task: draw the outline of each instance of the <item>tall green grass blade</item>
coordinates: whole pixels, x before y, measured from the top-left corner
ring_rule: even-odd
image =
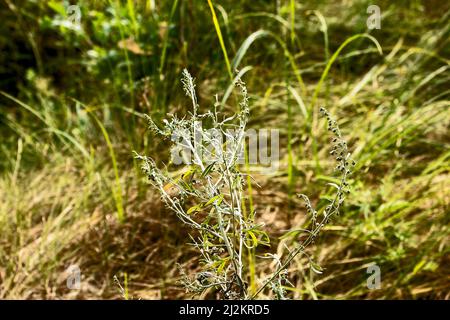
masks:
[[[324,35],[324,40],[325,60],[325,64],[327,64],[329,60],[329,44],[328,31],[328,27],[325,18],[321,13],[320,11],[316,10],[312,10],[311,13],[315,15],[319,21],[320,25],[320,30]],[[327,92],[326,96],[328,101],[329,95],[329,85],[327,82]]]
[[[317,98],[322,86],[324,81],[328,74],[331,67],[343,49],[350,43],[358,39],[363,38],[367,38],[371,40],[376,46],[380,55],[384,53],[383,52],[381,46],[377,40],[372,36],[368,34],[357,34],[345,40],[336,51],[329,60],[314,91],[310,106],[311,112],[315,105]]]
[[[232,61],[232,66],[233,70],[237,69],[238,68],[241,61],[247,52],[252,43],[258,39],[270,35],[270,33],[264,30],[259,30],[254,32],[246,38],[239,48],[235,56]]]
[[[279,36],[272,32],[263,30],[256,31],[246,38],[238,50],[237,54],[233,60],[233,66],[238,67],[242,59],[248,50],[251,45],[257,40],[266,37],[273,37],[283,50],[284,55],[288,58],[291,68],[294,73],[298,83],[302,91],[302,94],[306,96],[306,87],[303,81],[299,67],[298,67],[294,57],[290,52],[286,44]]]
[[[235,85],[234,84],[236,80],[240,78],[249,71],[253,69],[254,68],[250,66],[246,66],[238,72],[238,73],[230,84],[225,92],[221,102],[222,105],[225,105],[232,92],[235,87]]]
[[[373,42],[376,46],[380,54],[383,54],[382,48],[377,40],[372,36],[368,34],[357,34],[347,39],[342,43],[329,60],[314,91],[313,96],[311,100],[310,107],[310,112],[312,115],[312,119],[311,134],[313,141],[312,145],[313,149],[313,154],[316,164],[316,168],[319,169],[320,168],[319,164],[317,144],[317,139],[316,134],[318,111],[315,106],[318,95],[322,87],[323,83],[329,72],[333,64],[338,57],[341,52],[347,45],[356,40],[362,38],[367,38]]]
[[[18,104],[25,109],[34,115],[39,119],[47,126],[46,130],[53,133],[59,137],[63,137],[67,140],[71,142],[81,153],[84,157],[89,158],[89,154],[85,148],[72,136],[66,132],[62,131],[55,127],[47,120],[36,110],[27,104],[8,94],[2,91],[0,91],[2,95]]]
[[[124,46],[122,50],[125,56],[125,60],[127,68],[128,82],[130,93],[131,106],[134,110],[135,99],[134,94],[134,87],[132,71],[131,66],[131,61],[129,57],[128,49]],[[113,0],[109,0],[110,5],[114,8],[114,12],[115,18],[119,27],[119,31],[120,35],[122,41],[126,41],[125,32],[123,25],[121,21],[120,13],[121,9],[120,1],[116,1],[116,5],[114,5]]]
[[[231,20],[236,21],[236,20],[247,19],[257,17],[262,17],[271,19],[276,21],[280,23],[286,30],[290,30],[291,26],[289,22],[278,15],[266,12],[254,12],[256,13],[251,13],[239,15],[232,17]]]
[[[118,219],[120,223],[124,222],[125,218],[124,211],[124,207],[122,193],[122,188],[120,180],[116,157],[109,135],[106,129],[96,116],[91,112],[90,113],[98,125],[101,130],[109,150],[114,172],[115,178],[115,185],[113,189],[113,195],[116,205],[118,215]]]
[[[134,6],[134,1],[132,0],[127,0],[127,7],[128,13],[132,22],[134,33],[135,38],[138,39],[139,35],[139,28],[136,17]]]
[[[30,106],[28,104],[24,103],[21,101],[5,92],[1,91],[0,92],[0,93],[9,99],[13,101],[30,112],[38,118],[47,125],[49,125],[49,124],[46,120],[40,113]]]
[[[165,34],[163,43],[163,47],[161,55],[161,58],[159,68],[160,79],[163,75],[163,71],[165,63],[168,43],[170,31],[170,24],[172,23],[175,12],[178,4],[178,0],[174,0],[170,14],[169,18],[168,27],[169,28]]]
[[[295,0],[290,0],[290,36],[291,44],[292,46],[295,42]]]
[[[222,34],[220,27],[215,11],[214,7],[211,0],[207,0],[211,11],[214,26],[219,40],[220,44],[224,57],[228,73],[231,80],[233,79],[233,74],[227,52],[226,48]]]
[[[309,115],[303,100],[296,90],[291,86],[288,86],[288,90],[292,95],[296,101],[299,107],[300,111],[305,119],[305,122],[307,122],[309,118]]]

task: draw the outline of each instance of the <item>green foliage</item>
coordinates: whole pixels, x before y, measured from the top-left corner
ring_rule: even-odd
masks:
[[[280,128],[281,149],[280,171],[268,176],[260,175],[252,164],[241,169],[254,187],[244,190],[242,212],[257,225],[265,223],[264,235],[258,227],[246,229],[244,259],[251,266],[249,292],[255,292],[284,261],[278,257],[290,255],[286,250],[313,227],[313,215],[306,218],[303,199],[291,195],[308,193],[310,206],[322,214],[340,186],[340,180],[330,175],[335,163],[330,160],[328,136],[319,117],[319,106],[326,105],[337,120],[356,160],[355,173],[349,179],[351,195],[341,209],[343,215],[324,226],[317,241],[291,260],[289,278],[276,278],[257,297],[272,298],[285,296],[299,299],[340,298],[448,298],[449,178],[449,21],[449,3],[424,1],[377,1],[382,11],[381,30],[366,30],[368,0],[356,0],[344,3],[308,1],[215,1],[77,1],[81,14],[79,27],[68,18],[69,1],[4,0],[0,4],[0,175],[0,298],[115,298],[119,297],[170,298],[187,297],[178,287],[176,263],[201,273],[203,267],[188,242],[188,232],[162,207],[156,192],[145,187],[136,161],[132,161],[130,150],[154,156],[157,164],[169,163],[166,143],[147,135],[147,113],[159,128],[168,114],[187,114],[193,107],[188,107],[177,79],[185,66],[202,81],[197,83],[199,115],[211,110],[217,88],[228,88],[218,99],[225,114],[236,112],[237,101],[229,75],[236,67],[251,89],[249,128]],[[80,264],[86,284],[78,293],[66,289],[63,272],[72,263]],[[370,290],[366,286],[366,267],[375,261],[382,271],[381,290]],[[205,215],[223,199],[211,197],[192,204],[189,218]],[[212,265],[222,277],[229,272],[232,262],[225,254]],[[111,281],[116,274],[125,283],[122,295]],[[192,175],[202,179],[214,173],[212,166]],[[178,183],[185,188],[192,181],[180,173]],[[207,289],[201,298],[215,296]]]

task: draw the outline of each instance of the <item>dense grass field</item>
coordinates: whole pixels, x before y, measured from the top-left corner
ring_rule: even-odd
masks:
[[[377,1],[381,14],[380,29],[367,28],[369,0],[318,1],[278,0],[270,1],[228,0],[120,1],[5,1],[0,2],[0,251],[0,299],[178,299],[194,297],[181,286],[179,264],[185,272],[196,271],[202,264],[188,234],[194,234],[164,205],[157,190],[149,186],[133,151],[166,163],[170,154],[166,143],[148,130],[147,114],[160,125],[168,114],[186,115],[191,109],[180,80],[185,67],[196,80],[199,108],[203,113],[213,108],[217,93],[220,102],[237,71],[246,83],[249,96],[249,128],[280,129],[280,161],[278,171],[262,174],[257,166],[241,166],[251,176],[246,187],[246,209],[254,211],[256,222],[264,224],[271,243],[249,254],[249,267],[245,277],[253,291],[268,275],[274,262],[259,257],[265,252],[282,254],[286,245],[298,241],[296,232],[283,237],[286,231],[304,227],[310,221],[299,193],[306,194],[319,208],[333,191],[327,183],[336,181],[325,121],[319,117],[319,107],[324,106],[334,115],[356,162],[349,193],[339,216],[330,221],[308,251],[322,273],[313,272],[306,256],[298,256],[288,268],[290,285],[286,285],[287,297],[295,299],[450,299],[449,239],[450,229],[450,2],[442,0],[424,1]],[[379,265],[381,278],[380,289],[367,288],[368,266]],[[68,267],[77,264],[81,275],[80,289],[67,288]],[[225,115],[233,115],[238,101],[232,94],[223,107]],[[219,298],[212,290],[194,298]],[[264,290],[259,298],[276,298],[269,290]]]

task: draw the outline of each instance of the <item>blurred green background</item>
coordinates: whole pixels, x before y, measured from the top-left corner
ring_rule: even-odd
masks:
[[[292,266],[290,296],[296,299],[362,299],[449,298],[450,280],[448,251],[450,199],[449,160],[450,3],[446,1],[376,1],[381,10],[381,29],[367,29],[369,0],[325,1],[278,0],[274,1],[211,1],[213,12],[207,0],[143,1],[0,1],[0,298],[24,299],[155,298],[189,298],[177,282],[176,261],[189,269],[198,267],[198,258],[189,243],[188,231],[162,205],[156,191],[150,189],[133,158],[132,150],[167,161],[169,153],[166,144],[147,132],[146,113],[160,121],[169,113],[185,114],[190,108],[179,81],[184,67],[196,78],[201,110],[212,107],[215,93],[222,97],[236,68],[242,73],[251,97],[250,127],[281,129],[281,170],[270,175],[253,175],[258,184],[249,191],[259,220],[265,223],[272,237],[270,252],[275,252],[285,243],[278,238],[287,229],[301,226],[305,221],[305,209],[295,193],[307,193],[316,203],[329,194],[326,183],[334,180],[325,127],[316,117],[319,106],[325,105],[336,117],[358,164],[343,214],[335,220],[309,250],[324,270],[322,275],[312,274],[300,257]],[[366,269],[372,262],[381,267],[381,289],[368,290]],[[71,290],[66,287],[67,268],[74,263],[81,268],[81,290]],[[271,266],[259,259],[256,263],[256,280],[262,280]],[[236,109],[232,98],[224,108],[230,114]],[[215,26],[212,11],[218,18]]]

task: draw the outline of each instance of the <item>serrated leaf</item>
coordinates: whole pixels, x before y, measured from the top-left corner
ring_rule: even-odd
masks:
[[[202,205],[196,205],[192,207],[187,210],[187,214],[191,214],[196,212],[201,211],[202,207]]]
[[[206,167],[204,171],[202,172],[201,176],[202,178],[206,177],[207,174],[211,171],[215,164],[215,162],[212,163]]]
[[[223,270],[225,266],[228,259],[229,258],[224,258],[222,262],[219,267],[218,266],[217,273],[219,273],[220,274]]]
[[[220,205],[220,203],[221,203],[223,199],[223,195],[217,195],[212,198],[207,202],[206,202],[205,206],[207,206],[213,204],[216,200],[218,201],[217,204]]]
[[[268,234],[264,231],[255,229],[253,229],[252,232],[257,235],[260,235],[262,239],[261,239],[258,241],[260,245],[261,244],[266,246],[270,246],[270,238]]]
[[[335,184],[337,183],[330,183],[332,182],[328,183],[327,184],[332,186],[339,190],[340,189],[339,185]]]
[[[247,232],[250,236],[252,240],[253,244],[252,246],[249,246],[249,248],[253,248],[257,247],[258,243],[258,240],[255,235],[252,231],[247,231]]]
[[[321,274],[323,273],[322,270],[319,270],[320,266],[316,265],[311,260],[310,263],[311,270],[317,274]]]
[[[55,1],[50,1],[48,4],[49,7],[53,10],[59,14],[64,17],[67,15],[65,7],[60,3]]]

